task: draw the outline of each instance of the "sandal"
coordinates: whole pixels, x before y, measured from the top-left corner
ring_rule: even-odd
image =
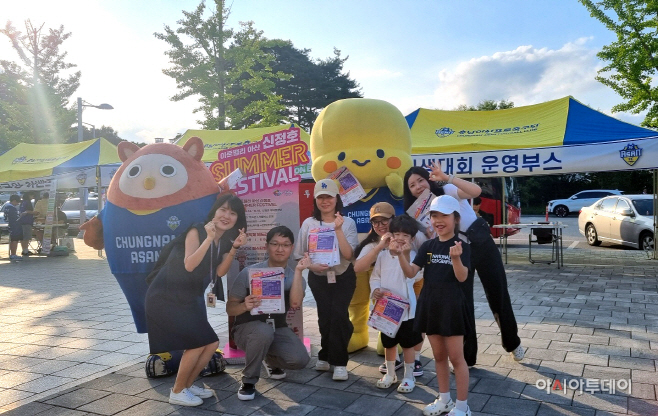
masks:
[[[401,382],[397,389],[398,393],[410,393],[414,390],[415,386],[415,381],[414,379],[404,378]]]
[[[378,388],[385,389],[390,388],[393,383],[397,382],[397,374],[392,377],[391,377],[387,374],[380,379],[375,383]]]

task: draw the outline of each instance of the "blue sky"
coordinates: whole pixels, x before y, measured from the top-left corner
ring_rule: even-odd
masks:
[[[533,1],[465,0],[461,1],[321,0],[234,0],[228,25],[235,28],[242,21],[252,20],[265,37],[290,39],[297,48],[310,48],[312,57],[325,58],[332,55],[334,46],[349,58],[344,67],[360,84],[365,97],[384,99],[396,105],[405,115],[419,107],[452,109],[461,104],[475,104],[484,99],[509,99],[519,107],[569,95],[594,108],[609,113],[611,107],[622,101],[614,92],[595,81],[594,77],[603,64],[595,55],[602,47],[614,40],[614,35],[593,19],[577,0]],[[110,111],[86,109],[82,120],[98,126],[103,124],[113,126],[123,139],[152,142],[155,137],[169,138],[188,129],[197,128],[194,98],[179,103],[168,100],[176,91],[174,82],[160,71],[169,64],[163,53],[168,45],[152,36],[154,32],[161,32],[165,24],[175,28],[183,10],[193,11],[200,1],[180,0],[44,1],[40,0],[2,1],[3,16],[21,29],[25,18],[52,28],[62,24],[74,35],[63,44],[69,61],[77,64],[82,73],[81,86],[76,94],[92,104],[109,103],[116,108]],[[6,38],[0,38],[0,58],[17,60]],[[643,115],[615,114],[618,118],[638,124]],[[214,7],[214,2],[207,1],[208,8]]]

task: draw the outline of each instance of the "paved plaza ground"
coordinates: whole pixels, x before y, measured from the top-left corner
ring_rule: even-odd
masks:
[[[167,404],[168,392],[175,378],[146,379],[142,363],[148,352],[147,335],[135,333],[128,305],[104,259],[76,239],[77,252],[66,258],[30,258],[16,264],[8,261],[6,244],[0,244],[0,412],[9,415],[272,415],[419,415],[423,406],[436,398],[437,385],[432,357],[427,341],[422,358],[426,374],[418,379],[415,391],[406,395],[374,387],[382,359],[375,351],[376,332],[371,331],[371,346],[350,356],[348,382],[333,382],[328,374],[313,370],[319,337],[313,297],[307,292],[304,312],[305,330],[314,347],[309,369],[288,372],[286,380],[261,379],[256,387],[259,394],[254,401],[242,402],[236,398],[241,367],[229,366],[225,374],[199,380],[216,393],[197,409]],[[477,278],[475,286],[476,311],[479,347],[478,364],[470,373],[469,404],[474,415],[658,415],[658,261],[649,260],[643,252],[610,247],[592,250],[583,243],[565,242],[565,267],[527,263],[527,235],[511,241],[507,267],[509,288],[527,358],[515,363],[500,346],[498,330]],[[579,393],[578,389],[551,390],[557,386],[571,383],[572,387],[588,380],[591,388],[595,380],[616,381],[616,387],[624,387],[624,380],[631,380],[631,388],[609,394],[600,391]],[[227,339],[226,313],[221,307],[209,310],[209,319],[224,344]],[[550,384],[549,391],[537,389],[538,385]]]

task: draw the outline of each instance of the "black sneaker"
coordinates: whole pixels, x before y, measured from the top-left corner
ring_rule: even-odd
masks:
[[[250,383],[242,383],[237,395],[239,400],[243,400],[244,401],[249,400],[253,400],[255,397],[256,390],[255,389],[255,385]]]
[[[381,365],[380,364],[379,369],[380,373],[385,374],[387,373],[386,362],[386,361]],[[397,370],[403,367],[404,365],[404,363],[396,359],[395,364],[395,370]]]
[[[414,364],[413,375],[414,377],[418,377],[423,375],[424,374],[423,367],[422,363],[418,360],[415,360]]]

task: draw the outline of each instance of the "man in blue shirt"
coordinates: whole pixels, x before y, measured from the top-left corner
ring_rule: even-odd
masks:
[[[36,213],[31,202],[31,193],[27,192],[23,194],[23,198],[19,207],[19,217],[18,222],[21,226],[23,239],[21,240],[22,256],[29,256],[29,242],[32,237],[32,227],[34,220],[34,214]]]
[[[10,203],[4,207],[4,214],[9,226],[10,236],[10,260],[22,260],[22,257],[16,255],[18,241],[23,240],[22,227],[18,222],[19,215],[17,207],[20,202],[20,196],[14,194],[10,196]]]

